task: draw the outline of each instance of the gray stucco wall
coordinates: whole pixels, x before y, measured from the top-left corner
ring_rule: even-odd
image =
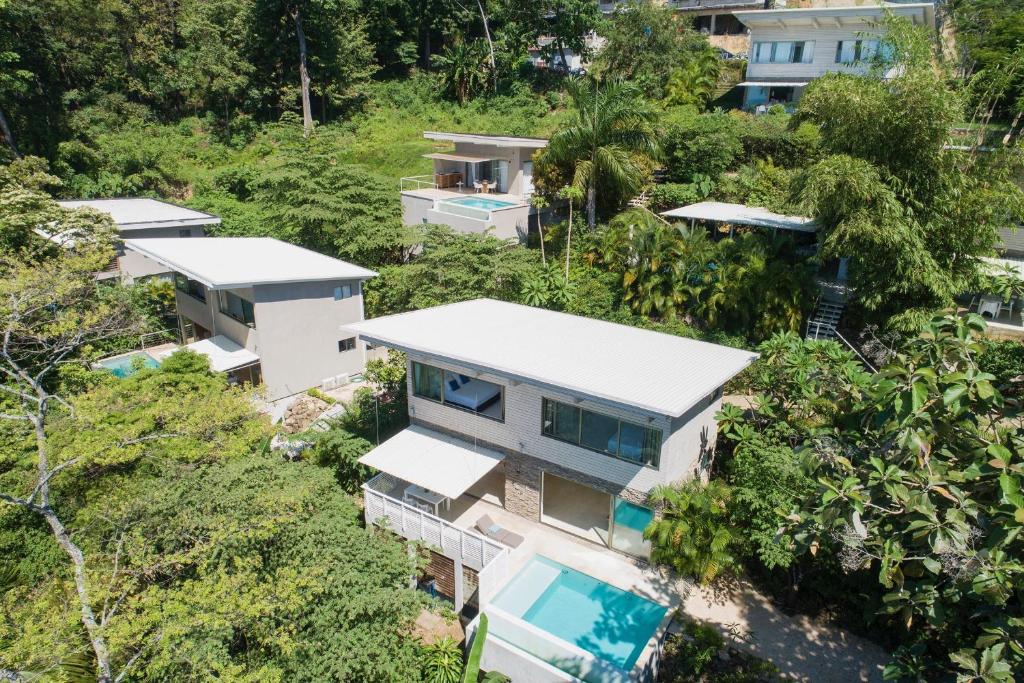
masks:
[[[123,276],[131,280],[138,278],[167,273],[169,269],[146,257],[134,251],[124,250],[125,254],[118,258],[118,266]],[[202,226],[190,226],[186,228],[163,228],[135,229],[120,232],[118,236],[121,239],[176,238],[180,238],[180,230],[187,229],[191,231],[191,237],[182,239],[196,238],[206,236]]]
[[[362,371],[365,364],[365,344],[358,342],[354,350],[339,353],[337,341],[348,336],[341,332],[340,326],[363,320],[363,301],[358,280],[266,285],[255,287],[255,314],[258,337],[258,348],[254,350],[261,356],[261,365],[268,398],[274,399],[294,394],[321,384],[322,380],[342,374],[354,374]],[[334,288],[343,284],[351,284],[354,294],[351,298],[334,300]]]

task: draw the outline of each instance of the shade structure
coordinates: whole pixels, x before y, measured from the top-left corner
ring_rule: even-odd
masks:
[[[437,160],[441,160],[458,162],[479,163],[493,160],[499,157],[464,154],[448,153],[430,153],[422,155],[426,158]]]
[[[457,498],[498,465],[504,458],[503,454],[414,424],[386,441],[360,458],[358,462],[452,499]]]
[[[737,84],[737,87],[803,87],[808,85],[809,81],[744,81]]]
[[[210,338],[198,341],[181,347],[205,356],[209,359],[211,370],[218,372],[225,372],[248,366],[259,362],[259,356],[239,345],[225,336],[217,335]],[[181,349],[172,349],[158,355],[162,359]]]
[[[662,212],[661,215],[667,217],[726,223],[737,225],[745,225],[802,232],[814,232],[818,229],[814,221],[808,217],[791,216],[774,213],[763,208],[729,203],[707,201],[693,204]]]

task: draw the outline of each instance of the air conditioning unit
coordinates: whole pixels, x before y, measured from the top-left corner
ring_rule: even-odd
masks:
[[[338,387],[338,383],[337,378],[332,377],[321,380],[321,388],[323,391],[327,391],[335,389]]]
[[[350,383],[350,376],[347,372],[339,375],[334,378],[335,383],[336,383],[335,387],[341,387],[346,385]]]

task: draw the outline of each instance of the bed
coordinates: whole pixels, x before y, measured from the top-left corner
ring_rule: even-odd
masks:
[[[444,401],[479,412],[501,398],[501,386],[492,383],[474,379],[463,375],[447,374],[445,381]]]

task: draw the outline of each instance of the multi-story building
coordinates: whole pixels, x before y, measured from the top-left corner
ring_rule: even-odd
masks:
[[[207,238],[200,240],[158,238],[126,241],[125,248],[154,261],[173,274],[181,341],[210,357],[215,370],[224,371],[237,380],[264,384],[268,400],[276,400],[315,387],[332,388],[364,370],[365,346],[352,335],[339,335],[340,326],[363,320],[362,282],[376,275],[373,271],[271,238]]]
[[[157,238],[188,238],[205,236],[208,226],[218,225],[222,220],[216,216],[163,201],[149,198],[118,198],[112,199],[63,200],[57,203],[66,209],[90,208],[110,215],[117,229],[120,240],[131,239],[135,240]],[[120,277],[128,282],[153,277],[167,277],[167,268],[136,252],[127,251],[118,243],[116,259],[101,276],[108,277]]]
[[[740,11],[733,13],[750,31],[751,46],[745,80],[740,85],[745,88],[744,106],[753,109],[778,104],[786,105],[798,101],[805,87],[814,79],[831,72],[863,73],[869,68],[879,51],[886,16],[906,17],[916,25],[935,29],[935,11],[932,3],[881,3],[871,5]]]

